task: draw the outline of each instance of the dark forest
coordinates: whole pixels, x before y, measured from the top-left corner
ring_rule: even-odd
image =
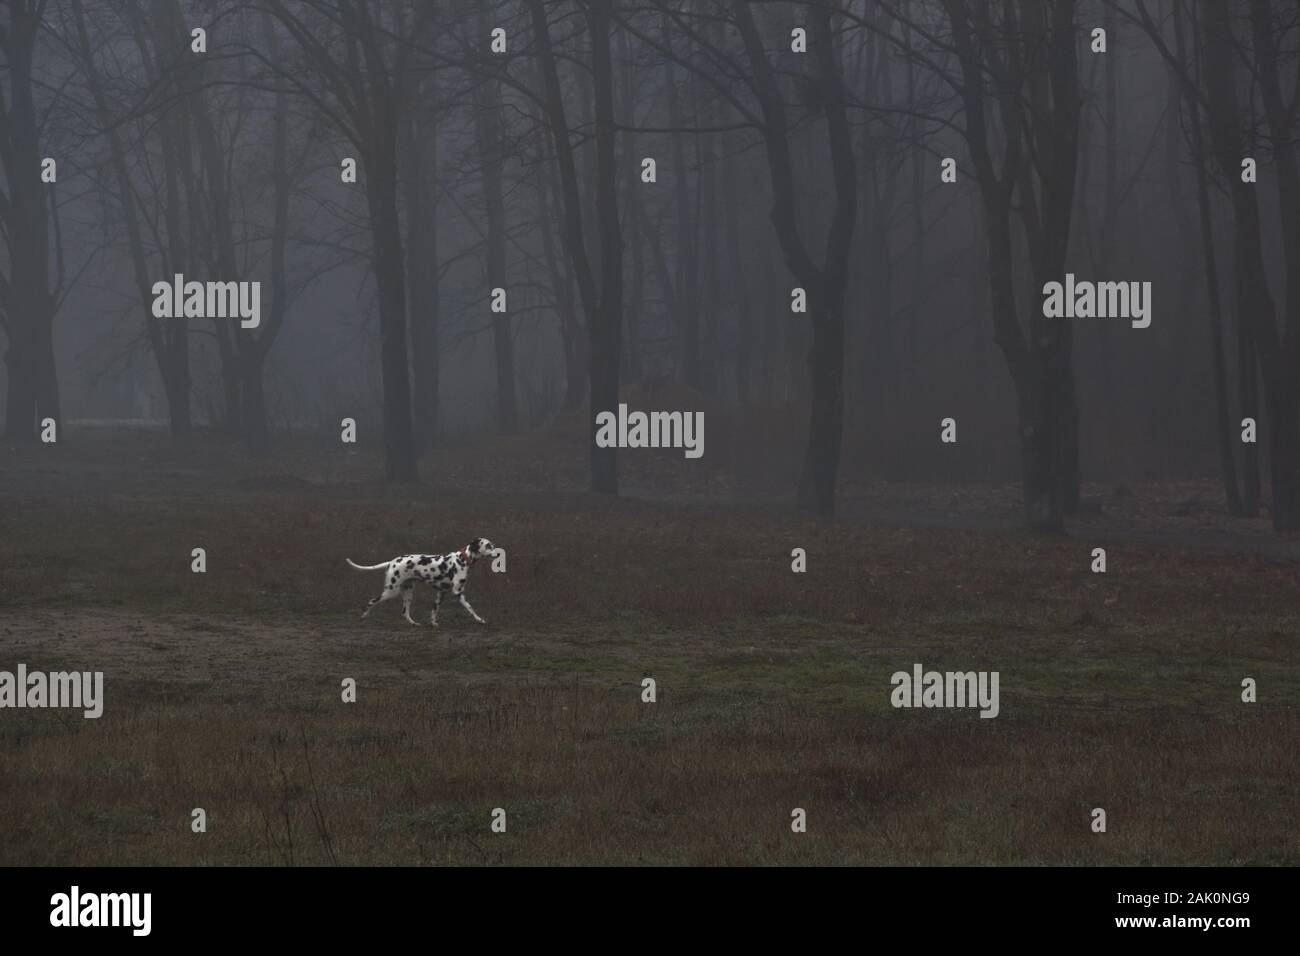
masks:
[[[103,718],[0,709],[0,811],[24,836],[0,843],[3,864],[1294,864],[1300,546],[1300,8],[1286,0],[8,0],[0,5],[0,670],[103,672]],[[952,711],[952,674],[968,674],[983,708]],[[949,693],[923,696],[932,667]]]

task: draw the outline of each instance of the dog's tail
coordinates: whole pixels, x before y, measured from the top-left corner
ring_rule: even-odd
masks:
[[[364,566],[357,564],[350,559],[345,559],[348,565],[355,569],[363,571],[369,571],[387,568],[390,562],[385,562],[371,566]]]

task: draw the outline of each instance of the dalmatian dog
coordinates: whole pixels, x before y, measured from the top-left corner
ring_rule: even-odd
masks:
[[[479,558],[492,555],[496,548],[487,538],[477,538],[468,545],[458,551],[443,555],[409,554],[373,566],[362,566],[346,558],[348,565],[361,571],[385,570],[385,585],[381,595],[370,601],[361,617],[366,618],[374,606],[392,598],[401,593],[403,601],[403,614],[407,621],[418,626],[410,613],[415,584],[419,581],[426,581],[434,587],[434,606],[431,616],[431,626],[438,627],[438,611],[445,593],[449,591],[479,624],[487,623],[473,610],[465,595],[469,569]]]

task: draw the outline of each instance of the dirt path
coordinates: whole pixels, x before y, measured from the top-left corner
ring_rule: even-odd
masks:
[[[398,627],[390,622],[374,622],[372,626],[267,623],[246,617],[215,618],[211,615],[131,612],[96,608],[40,609],[0,609],[0,658],[9,668],[21,660],[34,669],[69,668],[103,670],[108,678],[119,676],[136,682],[201,683],[237,679],[277,681],[300,675],[320,674],[322,680],[343,674],[370,679],[401,676],[418,680],[442,672],[449,656],[465,654],[470,649],[478,653],[513,643],[519,635],[490,629]]]

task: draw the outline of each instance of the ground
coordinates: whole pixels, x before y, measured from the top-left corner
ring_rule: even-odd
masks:
[[[261,463],[210,437],[178,450],[163,435],[68,431],[58,445],[0,452],[0,668],[103,670],[107,704],[99,721],[60,711],[0,710],[0,864],[1294,864],[1297,860],[1300,548],[1256,523],[1224,518],[1211,483],[1089,487],[1090,515],[1066,537],[1033,537],[1016,529],[1014,488],[911,486],[846,481],[844,519],[827,526],[798,519],[765,488],[736,499],[736,475],[702,473],[668,454],[625,465],[625,500],[581,493],[582,458],[565,472],[546,468],[526,439],[444,451],[425,463],[420,485],[383,485],[373,454],[301,445]],[[404,553],[454,550],[481,534],[507,550],[505,574],[476,566],[468,592],[486,627],[444,602],[440,629],[410,627],[393,601],[358,620],[382,576],[349,569]],[[974,711],[892,709],[890,675],[917,662],[927,669],[1000,671],[1001,714],[988,721]],[[1106,546],[1108,573],[1091,574],[1091,549]],[[808,573],[791,572],[791,548],[807,549]],[[192,548],[206,548],[207,573],[190,572]],[[431,596],[418,589],[414,614],[427,622]],[[807,833],[790,831],[793,808],[807,810]],[[193,808],[207,810],[207,833],[191,832]],[[656,680],[658,702],[642,703],[642,678]],[[1245,677],[1258,682],[1258,703],[1241,702]],[[495,807],[507,810],[507,833],[489,829]],[[341,701],[341,681],[356,679],[357,703]],[[1090,830],[1095,807],[1107,811],[1107,833]]]

